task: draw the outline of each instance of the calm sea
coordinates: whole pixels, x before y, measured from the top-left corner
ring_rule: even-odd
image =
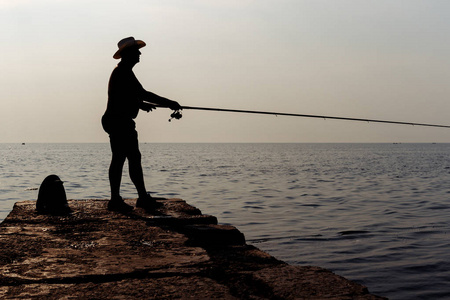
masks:
[[[291,264],[321,266],[369,287],[370,292],[393,299],[450,299],[450,144],[142,144],[143,164],[148,189],[155,196],[182,198],[201,209],[203,213],[217,216],[220,223],[234,225],[244,233],[248,242]],[[0,144],[0,221],[5,218],[16,201],[36,199],[40,183],[49,174],[58,174],[64,182],[67,195],[69,199],[106,198],[110,195],[107,173],[110,157],[109,144]],[[124,171],[122,197],[135,198],[137,193]]]

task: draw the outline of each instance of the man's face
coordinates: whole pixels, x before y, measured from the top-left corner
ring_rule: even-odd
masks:
[[[122,54],[122,58],[126,60],[135,64],[139,62],[141,53],[139,49],[136,47],[131,47],[131,48],[124,50]]]

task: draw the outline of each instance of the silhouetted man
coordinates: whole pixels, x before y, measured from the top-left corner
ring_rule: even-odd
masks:
[[[135,128],[135,124],[134,120],[138,114],[139,109],[150,111],[156,107],[150,103],[161,105],[176,110],[181,108],[177,102],[164,98],[145,90],[139,82],[132,70],[133,67],[139,62],[141,53],[139,49],[147,45],[142,41],[129,37],[121,40],[118,44],[118,49],[113,58],[121,60],[117,66],[113,71],[110,78],[108,88],[108,101],[106,111],[102,118],[102,124],[104,129],[109,135],[112,154],[112,158],[109,170],[109,178],[111,190],[111,198],[108,204],[108,209],[114,211],[127,212],[131,211],[133,207],[125,203],[120,195],[120,187],[123,168],[126,159],[128,159],[129,169],[129,175],[137,190],[139,198],[136,203],[136,207],[141,207],[147,210],[152,210],[156,207],[157,203],[147,192],[145,187],[141,162],[141,155],[138,144],[138,136]]]

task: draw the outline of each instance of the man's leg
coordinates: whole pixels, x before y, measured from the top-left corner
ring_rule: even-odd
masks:
[[[122,154],[116,154],[113,152],[111,163],[109,169],[109,177],[111,192],[111,199],[120,199],[120,188],[123,169],[124,161],[125,163],[126,156]]]
[[[143,198],[147,197],[147,193],[145,185],[142,167],[141,162],[141,155],[139,150],[137,149],[132,155],[128,156],[129,172],[130,177],[137,190],[139,197],[139,198]]]
[[[141,161],[141,155],[138,143],[137,134],[135,135],[136,139],[132,144],[130,141],[130,147],[127,156],[129,167],[129,171],[130,177],[136,188],[138,192],[139,197],[136,203],[137,207],[143,208],[148,211],[152,211],[159,206],[157,202],[149,195],[148,196],[147,191],[145,185],[142,166]]]
[[[127,157],[126,152],[127,143],[125,135],[118,134],[112,135],[110,133],[110,141],[112,153],[112,157],[110,166],[109,171],[109,177],[111,192],[111,199],[108,204],[108,209],[112,211],[125,212],[130,212],[134,208],[124,202],[120,195],[120,189],[123,167],[126,157]]]
[[[127,152],[127,156],[129,168],[129,172],[130,178],[135,186],[137,190],[139,198],[145,199],[147,197],[147,193],[144,180],[143,171],[141,163],[141,154],[139,148],[138,135],[136,131],[129,135],[130,139],[128,142]]]

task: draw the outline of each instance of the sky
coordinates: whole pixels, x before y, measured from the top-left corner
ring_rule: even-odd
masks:
[[[140,63],[135,66],[134,72],[145,89],[178,102],[182,105],[389,120],[450,125],[450,59],[450,1],[424,0],[208,0],[98,0],[0,0],[1,57],[0,62],[0,143],[20,143],[77,142],[99,143],[108,142],[108,135],[101,129],[100,119],[106,107],[108,78],[118,61],[112,58],[120,39],[131,36],[145,41]],[[184,110],[182,119],[169,122],[171,110],[160,108],[150,113],[142,111],[136,119],[140,142],[389,142],[450,142],[450,129],[275,116]]]

